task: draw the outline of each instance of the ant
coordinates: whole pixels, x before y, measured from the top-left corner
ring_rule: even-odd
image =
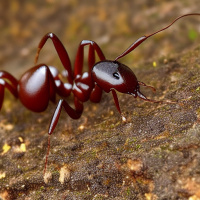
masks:
[[[71,63],[67,52],[61,41],[59,39],[54,33],[49,33],[45,35],[39,43],[37,53],[35,59],[35,64],[36,64],[41,50],[48,39],[51,39],[59,57],[65,70],[61,73],[54,67],[43,64],[36,65],[23,74],[19,81],[6,71],[0,71],[0,110],[2,106],[4,97],[4,89],[6,88],[17,98],[19,98],[23,105],[30,110],[36,112],[42,112],[47,108],[49,101],[56,102],[56,94],[62,97],[58,103],[50,123],[48,133],[49,134],[48,141],[48,147],[46,157],[44,173],[45,175],[50,145],[50,136],[53,132],[58,122],[62,107],[72,119],[77,119],[81,117],[83,110],[83,102],[90,100],[97,103],[100,101],[103,90],[107,93],[112,92],[115,105],[123,120],[127,120],[122,115],[120,108],[116,91],[123,93],[129,94],[136,98],[137,96],[143,100],[156,103],[163,102],[150,99],[140,92],[140,86],[145,86],[155,91],[155,88],[137,80],[136,76],[130,68],[117,61],[121,58],[127,55],[147,39],[152,36],[168,28],[178,20],[184,17],[194,15],[200,15],[200,13],[191,13],[180,16],[167,26],[151,34],[141,37],[137,40],[120,55],[112,61],[113,60],[107,60],[99,46],[94,41],[88,40],[83,40],[79,45],[74,64],[74,71],[72,71]],[[84,47],[89,45],[88,62],[88,72],[81,73],[83,69]],[[74,104],[75,108],[71,107],[64,98],[68,97],[72,92],[74,96]],[[100,61],[96,63],[95,60],[95,51],[98,56]],[[67,82],[62,82],[63,78],[67,80]]]

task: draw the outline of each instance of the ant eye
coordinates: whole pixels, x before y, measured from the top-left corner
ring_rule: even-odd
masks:
[[[113,75],[114,78],[119,79],[120,79],[120,77],[118,73],[116,72],[114,72]]]

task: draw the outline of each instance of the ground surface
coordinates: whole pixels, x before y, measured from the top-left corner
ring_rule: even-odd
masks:
[[[47,132],[49,121],[55,108],[51,102],[46,112],[38,114],[30,112],[11,96],[7,93],[0,117],[0,145],[1,151],[0,158],[0,199],[121,199],[200,199],[200,193],[200,138],[200,126],[199,122],[200,112],[200,42],[200,16],[183,19],[168,30],[148,40],[133,53],[121,60],[133,69],[139,80],[155,87],[158,91],[154,93],[148,89],[141,89],[151,99],[176,101],[176,104],[156,104],[145,102],[127,95],[119,95],[121,108],[127,119],[126,123],[122,122],[110,94],[104,94],[100,104],[86,103],[84,113],[79,120],[72,120],[63,112],[57,128],[51,138],[51,147],[45,180],[43,174],[47,143]],[[153,1],[149,2],[141,1],[134,5],[131,1],[124,1],[118,5],[116,1],[73,1],[52,1],[37,1],[4,1],[0,9],[2,17],[0,21],[1,33],[0,48],[1,52],[0,59],[1,69],[7,70],[17,77],[34,64],[34,57],[40,38],[49,31],[56,33],[64,43],[73,61],[78,43],[83,39],[92,39],[99,44],[109,59],[114,58],[118,55],[140,36],[151,33],[165,26],[179,15],[191,12],[198,12],[199,2],[176,1]],[[39,57],[41,62],[62,67],[50,42]]]

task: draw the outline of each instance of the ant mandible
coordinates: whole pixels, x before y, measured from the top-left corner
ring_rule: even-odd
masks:
[[[33,112],[42,112],[47,108],[49,101],[56,102],[56,94],[64,98],[69,96],[72,91],[74,97],[74,104],[75,108],[72,108],[65,99],[60,99],[58,103],[49,126],[48,135],[49,133],[48,145],[44,172],[45,174],[50,145],[50,136],[53,132],[57,124],[62,108],[67,112],[70,117],[77,120],[82,115],[83,109],[83,102],[90,100],[97,103],[100,101],[102,95],[102,91],[109,93],[111,90],[115,105],[123,120],[125,120],[121,113],[121,112],[116,91],[138,97],[146,101],[157,103],[162,102],[154,100],[148,98],[140,92],[140,85],[151,88],[155,92],[155,88],[137,80],[136,76],[128,66],[116,61],[125,56],[150,37],[168,28],[180,18],[193,15],[200,15],[200,13],[191,13],[180,16],[167,26],[151,34],[141,37],[137,40],[120,55],[112,61],[106,59],[99,46],[94,41],[84,40],[79,45],[75,60],[74,69],[74,73],[72,70],[71,63],[67,52],[61,41],[59,39],[55,34],[51,33],[46,34],[39,43],[38,50],[35,59],[35,64],[36,64],[41,50],[48,39],[51,39],[59,57],[65,69],[61,74],[58,71],[55,67],[49,66],[42,64],[37,65],[25,72],[19,80],[19,81],[6,71],[0,71],[0,110],[2,106],[4,97],[4,89],[6,88],[17,98],[19,98],[23,105]],[[88,72],[81,73],[83,69],[84,47],[89,45],[88,64]],[[95,51],[101,61],[95,63]],[[63,83],[62,79],[67,79],[68,82]]]

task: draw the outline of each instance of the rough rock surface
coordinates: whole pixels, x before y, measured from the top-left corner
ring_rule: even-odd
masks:
[[[146,95],[154,99],[176,101],[172,104],[164,103],[160,104],[145,102],[127,95],[119,95],[121,108],[127,119],[125,123],[121,121],[120,117],[114,106],[111,95],[105,94],[100,104],[86,104],[82,118],[76,121],[69,119],[64,112],[54,134],[51,138],[51,149],[45,179],[43,176],[44,162],[48,137],[46,133],[48,126],[49,116],[53,111],[55,105],[51,104],[47,112],[40,114],[30,113],[17,102],[11,105],[11,110],[5,109],[0,117],[1,123],[0,146],[5,148],[0,154],[0,180],[1,198],[10,199],[137,199],[187,199],[191,197],[200,197],[200,164],[199,160],[200,154],[200,126],[199,122],[200,108],[200,60],[199,55],[200,47],[191,50],[173,57],[160,58],[153,67],[152,63],[143,63],[143,68],[139,67],[134,70],[139,80],[143,81],[157,88],[157,92],[153,93],[148,89],[142,90]],[[6,104],[11,102],[7,99]]]

